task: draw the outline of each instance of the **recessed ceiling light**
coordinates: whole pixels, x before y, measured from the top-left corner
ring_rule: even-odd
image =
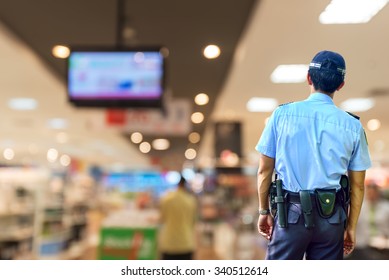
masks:
[[[200,112],[196,112],[192,114],[191,119],[193,123],[197,124],[202,123],[204,119],[204,115]]]
[[[58,157],[59,153],[56,149],[52,148],[50,148],[47,153],[47,160],[52,163],[56,161]]]
[[[271,112],[278,106],[278,102],[277,100],[273,98],[269,98],[253,97],[247,102],[246,107],[248,111],[253,112]]]
[[[31,98],[12,98],[14,99],[10,99],[8,103],[9,108],[13,109],[14,110],[33,110],[37,108],[37,104],[38,104],[36,100]]]
[[[137,144],[141,143],[143,139],[143,135],[142,134],[138,132],[135,132],[131,134],[131,141],[136,144]]]
[[[67,120],[59,118],[56,118],[48,120],[48,125],[50,128],[57,129],[63,129],[67,128],[68,124]]]
[[[167,139],[161,138],[159,139],[157,139],[153,140],[152,145],[152,147],[156,150],[166,150],[170,147],[170,143]]]
[[[198,93],[200,94],[197,94],[194,100],[196,104],[202,106],[202,105],[206,105],[209,101],[209,98],[207,94],[203,93]]]
[[[341,103],[340,106],[343,110],[351,112],[363,112],[368,110],[374,107],[375,103],[374,99],[370,98],[350,98],[352,99],[348,99]]]
[[[6,160],[11,160],[13,159],[15,155],[14,150],[10,148],[6,148],[3,152],[3,155]]]
[[[371,131],[375,131],[379,129],[381,125],[381,122],[377,119],[372,119],[367,122],[367,128]]]
[[[331,2],[320,15],[319,18],[320,23],[325,24],[349,24],[366,23],[370,21],[388,2],[388,0],[332,0]]]
[[[70,165],[71,161],[71,157],[68,155],[65,154],[61,156],[60,159],[60,163],[62,166],[66,166],[65,167]]]
[[[151,147],[150,143],[146,142],[142,142],[139,146],[140,151],[143,153],[149,153],[151,149]]]
[[[196,132],[193,132],[189,134],[188,138],[191,143],[195,144],[199,142],[201,138],[200,134]]]
[[[185,151],[185,155],[186,159],[191,160],[195,159],[197,155],[196,149],[195,151],[193,148],[190,148]]]
[[[216,45],[209,45],[204,49],[203,53],[206,58],[210,59],[214,59],[218,57],[219,57],[220,53],[221,53],[220,48]]]
[[[281,65],[277,66],[275,70],[271,74],[270,78],[273,83],[300,83],[306,81],[307,74],[308,70],[308,65],[298,64],[291,64],[289,65]]]
[[[57,45],[53,47],[52,52],[53,56],[59,58],[63,59],[67,58],[70,54],[70,50],[67,46],[61,45]]]

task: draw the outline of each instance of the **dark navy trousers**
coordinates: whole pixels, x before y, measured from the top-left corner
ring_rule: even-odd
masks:
[[[298,260],[302,259],[313,260],[339,260],[343,259],[344,223],[346,219],[346,214],[343,208],[337,204],[334,214],[329,219],[321,218],[317,211],[316,204],[313,208],[313,212],[315,224],[314,228],[308,229],[305,227],[303,213],[300,204],[294,203],[288,203],[288,226],[285,228],[280,228],[278,224],[278,217],[276,214],[274,223],[272,236],[268,244],[266,260]]]

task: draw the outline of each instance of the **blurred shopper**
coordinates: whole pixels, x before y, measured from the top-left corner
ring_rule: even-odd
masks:
[[[343,253],[348,254],[354,249],[356,227],[364,194],[365,170],[371,166],[366,137],[362,126],[357,116],[346,113],[335,106],[333,101],[334,93],[343,87],[346,67],[344,59],[340,54],[328,50],[317,53],[310,64],[307,76],[307,82],[310,88],[310,95],[306,100],[282,105],[275,110],[267,124],[256,147],[260,154],[258,177],[259,212],[258,227],[259,233],[269,240],[266,259],[338,259],[343,259]],[[340,183],[341,175],[348,174],[351,187],[351,202],[347,225],[345,229],[346,212],[341,201],[344,197]],[[274,219],[269,210],[269,192],[274,168],[278,179],[275,181],[279,189],[275,199],[278,209]]]
[[[178,259],[188,260],[193,259],[193,256],[195,248],[195,226],[197,211],[197,203],[195,197],[186,190],[186,182],[184,178],[181,179],[176,190],[168,193],[161,199],[161,220],[162,224],[160,240],[160,247],[162,255],[162,259],[169,260],[180,260]]]
[[[389,260],[389,202],[382,197],[382,192],[378,185],[374,183],[371,183],[366,186],[365,195],[365,200],[362,207],[357,229],[357,245],[355,249],[348,258],[354,260],[372,260],[374,259]]]

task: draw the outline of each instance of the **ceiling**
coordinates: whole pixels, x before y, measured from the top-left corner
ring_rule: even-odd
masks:
[[[318,51],[327,49],[339,52],[344,56],[347,66],[346,83],[342,90],[336,93],[334,99],[335,104],[339,106],[347,98],[373,97],[376,105],[370,110],[363,112],[356,112],[365,128],[369,144],[370,152],[375,165],[387,164],[389,156],[389,83],[387,66],[389,61],[389,38],[385,35],[389,27],[389,4],[384,8],[369,22],[365,24],[337,25],[326,25],[320,24],[318,18],[320,14],[330,2],[330,0],[307,1],[303,0],[286,1],[278,0],[262,0],[253,14],[247,28],[238,45],[230,71],[222,91],[219,96],[211,117],[213,121],[233,119],[241,121],[244,125],[243,134],[243,140],[244,154],[249,165],[257,165],[257,154],[254,149],[264,127],[265,120],[271,113],[251,113],[246,110],[246,102],[252,97],[269,97],[276,98],[280,104],[307,98],[309,94],[309,89],[307,83],[287,84],[275,84],[271,82],[270,75],[278,64],[308,64]],[[211,153],[212,133],[205,133],[206,137],[203,142],[200,158],[204,158]],[[380,129],[371,132],[367,128],[367,122],[372,119],[378,119],[381,123]]]
[[[165,169],[178,169],[185,160],[184,153],[188,146],[198,149],[198,145],[188,143],[188,132],[195,131],[202,134],[227,73],[238,41],[256,1],[252,0],[243,0],[238,2],[233,0],[200,0],[191,2],[172,0],[157,1],[153,0],[132,1],[124,0],[111,1],[103,0],[72,0],[62,1],[40,0],[34,1],[22,0],[10,1],[0,0],[0,19],[6,29],[15,35],[15,39],[28,46],[30,56],[37,55],[42,62],[39,66],[44,72],[39,80],[24,69],[24,75],[14,72],[11,77],[3,78],[4,83],[9,85],[8,95],[2,97],[5,105],[11,96],[39,98],[39,111],[14,114],[12,122],[19,122],[28,135],[25,140],[40,142],[36,128],[42,129],[43,118],[56,117],[71,119],[70,124],[66,131],[70,135],[66,145],[60,145],[60,150],[82,158],[102,164],[105,158],[110,158],[109,163],[116,162],[136,167],[141,163],[146,165],[149,163],[162,165]],[[165,102],[170,103],[184,98],[190,102],[188,118],[189,128],[186,134],[168,135],[162,133],[143,132],[145,141],[150,142],[157,137],[167,137],[171,143],[170,149],[166,151],[153,150],[146,156],[140,152],[137,146],[132,145],[129,136],[134,130],[108,127],[104,123],[105,109],[82,109],[72,108],[66,101],[66,61],[53,57],[51,50],[56,43],[69,46],[101,47],[164,46],[170,51],[167,63],[167,86]],[[222,49],[222,55],[216,60],[207,60],[202,54],[202,50],[209,44],[218,44]],[[210,102],[205,106],[200,107],[193,105],[193,98],[202,91],[210,95]],[[205,116],[205,121],[200,124],[192,125],[189,118],[191,113],[200,110]],[[11,48],[8,63],[12,65],[19,54]],[[44,138],[54,138],[58,131],[45,131],[49,136]],[[126,151],[122,151],[114,141],[119,141],[122,146],[127,144]],[[9,67],[2,63],[4,72],[9,72]],[[45,114],[41,120],[36,119],[38,114]],[[51,139],[52,145],[58,146],[55,139]],[[94,150],[87,147],[96,142]],[[49,87],[48,80],[52,80],[53,86]],[[43,151],[47,148],[40,143]],[[10,123],[9,128],[15,126]],[[26,64],[19,67],[25,68]]]
[[[1,99],[0,108],[4,119],[0,124],[0,148],[14,147],[16,160],[37,161],[45,158],[45,153],[49,147],[57,148],[60,152],[101,165],[110,166],[122,165],[132,168],[146,168],[151,164],[161,164],[164,168],[175,169],[180,168],[185,160],[183,154],[188,145],[187,135],[146,135],[145,140],[149,141],[158,137],[170,137],[173,144],[169,151],[154,151],[147,156],[143,155],[136,146],[129,141],[128,136],[132,131],[104,125],[105,111],[96,109],[77,109],[68,104],[66,97],[66,86],[65,61],[51,56],[51,48],[57,44],[84,46],[110,46],[163,45],[169,49],[168,68],[168,102],[184,98],[191,101],[197,93],[204,92],[210,96],[210,103],[202,107],[192,105],[192,111],[202,111],[205,116],[205,123],[192,125],[191,130],[199,132],[202,136],[201,144],[193,146],[198,152],[197,163],[201,166],[213,165],[213,124],[217,121],[238,121],[243,124],[242,143],[245,165],[256,166],[257,156],[254,147],[270,113],[249,113],[245,105],[251,97],[272,97],[283,103],[306,98],[310,92],[306,83],[292,84],[273,84],[268,77],[278,64],[307,64],[318,50],[327,49],[337,51],[344,55],[347,65],[346,86],[333,98],[337,105],[348,98],[357,97],[375,97],[376,107],[366,112],[357,112],[364,126],[373,118],[381,120],[381,128],[376,131],[367,131],[372,158],[377,162],[385,162],[389,155],[389,115],[385,109],[389,107],[387,67],[389,60],[389,40],[385,35],[389,26],[389,7],[385,7],[368,24],[338,25],[321,25],[317,19],[330,0],[307,1],[303,0],[286,1],[280,0],[199,0],[195,1],[153,0],[132,1],[76,0],[59,1],[45,0],[0,0],[0,70]],[[10,97],[35,97],[38,101],[38,110],[25,112],[12,111],[6,105]],[[206,60],[201,53],[204,47],[211,43],[220,45],[222,53],[216,60]],[[70,125],[64,130],[54,130],[46,127],[48,118],[67,118]],[[58,132],[66,132],[68,136],[66,144],[60,142]]]

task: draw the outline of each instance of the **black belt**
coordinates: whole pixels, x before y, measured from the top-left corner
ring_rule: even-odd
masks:
[[[291,203],[300,204],[301,204],[299,192],[295,192],[285,191],[286,195],[286,200]],[[311,194],[310,192],[311,202],[312,200],[312,205],[315,205],[316,198],[316,194],[312,192]],[[340,191],[337,191],[336,196],[337,194],[337,201],[339,201],[340,197],[339,198],[340,194],[341,196]]]
[[[291,203],[301,204],[300,198],[300,196],[298,192],[292,192],[286,191],[287,197],[287,201]],[[310,195],[312,202],[315,202],[315,195],[316,194],[312,193]]]

